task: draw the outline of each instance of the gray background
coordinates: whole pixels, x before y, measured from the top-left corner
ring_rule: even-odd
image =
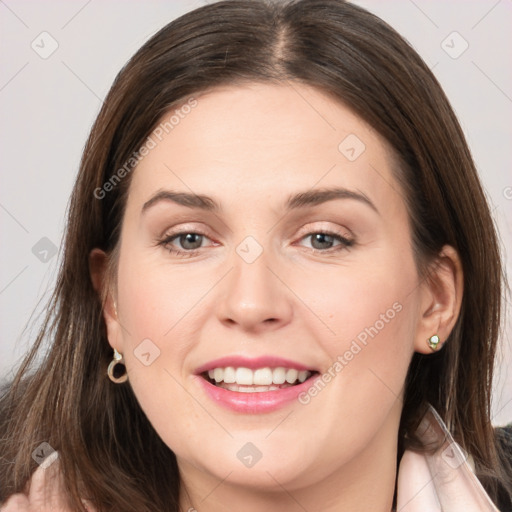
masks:
[[[149,1],[90,0],[76,1],[28,1],[0,0],[0,138],[1,150],[0,227],[2,236],[0,278],[0,378],[9,376],[35,335],[46,300],[55,280],[67,203],[88,131],[115,76],[126,61],[149,37],[170,20],[207,2],[199,0]],[[484,184],[501,235],[504,252],[512,246],[512,177],[511,173],[512,115],[512,0],[449,1],[403,0],[388,1],[358,0],[358,4],[381,16],[407,38],[432,69],[448,95],[465,131]],[[507,317],[502,337],[493,404],[493,423],[497,425],[512,421],[512,369],[510,300],[507,295]],[[509,280],[512,273],[510,253],[504,255]],[[44,55],[54,44],[59,46],[50,56]]]

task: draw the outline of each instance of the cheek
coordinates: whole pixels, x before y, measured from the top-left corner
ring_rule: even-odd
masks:
[[[195,292],[190,292],[190,280],[185,280],[182,273],[152,267],[150,262],[135,266],[135,259],[126,258],[119,266],[118,293],[123,324],[122,330],[124,356],[129,377],[129,383],[141,408],[160,437],[179,456],[191,458],[189,447],[195,443],[189,438],[196,429],[206,421],[184,388],[185,373],[183,363],[194,339],[187,327],[194,323],[194,303],[198,301]]]
[[[328,387],[338,403],[342,403],[356,415],[361,414],[361,421],[367,421],[367,414],[374,408],[376,417],[378,408],[382,406],[382,415],[401,394],[407,371],[413,352],[413,346],[418,307],[416,267],[412,259],[390,251],[387,257],[385,252],[359,266],[351,265],[322,276],[317,276],[314,281],[317,292],[309,294],[308,298],[314,302],[313,310],[319,312],[325,326],[316,321],[322,335],[316,334],[330,362],[329,366],[323,370]],[[304,286],[301,293],[307,293]]]
[[[156,262],[149,258],[132,254],[120,260],[118,283],[119,308],[123,315],[125,341],[130,342],[133,348],[144,339],[149,338],[163,351],[168,352],[168,346],[172,343],[174,355],[181,352],[184,340],[190,342],[190,336],[183,336],[183,329],[193,323],[198,313],[198,304],[205,293],[215,283],[215,275],[203,272],[201,275],[183,271],[179,265],[167,265],[161,261]]]
[[[316,269],[304,270],[291,281],[294,292],[308,308],[303,317],[311,331],[312,337],[320,341],[333,361],[356,344],[353,353],[357,352],[357,344],[368,353],[375,353],[375,357],[381,357],[403,351],[409,352],[412,345],[416,315],[416,301],[417,275],[414,263],[411,259],[394,254],[387,256],[384,252],[365,261],[330,267],[321,272]]]
[[[190,432],[207,421],[183,387],[189,375],[185,363],[187,355],[201,338],[198,333],[205,321],[201,300],[219,279],[213,271],[204,271],[200,273],[186,272],[178,265],[173,266],[156,262],[133,251],[124,254],[119,263],[118,278],[118,290],[122,343],[130,384],[141,407],[156,430],[176,452],[180,454],[180,446],[187,446],[186,440]],[[213,430],[217,424],[212,423]]]
[[[414,264],[395,256],[394,262],[383,259],[376,259],[373,267],[357,269],[351,266],[350,272],[336,272],[315,282],[324,285],[324,292],[316,294],[315,311],[326,312],[322,318],[335,335],[322,326],[324,334],[315,336],[328,356],[328,366],[323,369],[322,381],[300,399],[308,415],[318,419],[315,428],[320,438],[330,439],[331,445],[346,447],[345,457],[349,458],[356,452],[366,446],[381,428],[390,428],[386,419],[391,414],[398,418],[403,387],[412,354],[417,306],[415,293],[416,273]],[[328,451],[324,454],[326,464],[334,464],[341,454]]]

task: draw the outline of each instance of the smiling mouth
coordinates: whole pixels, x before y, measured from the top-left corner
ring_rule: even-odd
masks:
[[[315,376],[319,372],[306,370],[298,370],[293,368],[277,367],[266,367],[255,369],[251,369],[244,367],[218,367],[202,373],[201,376],[207,380],[210,384],[230,391],[246,393],[253,393],[275,391],[298,385]]]

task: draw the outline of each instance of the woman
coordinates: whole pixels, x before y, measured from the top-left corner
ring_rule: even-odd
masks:
[[[132,511],[309,510],[434,510],[436,499],[445,511],[506,509],[510,504],[512,474],[505,430],[494,432],[489,415],[493,363],[499,327],[502,270],[491,216],[461,129],[437,81],[416,53],[384,22],[360,8],[337,0],[274,2],[243,0],[213,3],[168,24],[139,50],[117,77],[88,139],[71,202],[63,263],[45,328],[2,401],[2,510],[107,510]],[[54,343],[42,364],[32,372],[30,365],[43,339],[50,334]]]

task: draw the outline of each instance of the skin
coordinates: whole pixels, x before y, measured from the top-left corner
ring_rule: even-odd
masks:
[[[462,295],[462,273],[457,253],[448,245],[441,251],[436,269],[429,281],[421,279],[413,257],[409,220],[402,192],[393,174],[394,158],[385,140],[346,107],[317,90],[303,85],[250,84],[217,88],[197,97],[198,104],[140,163],[133,173],[122,226],[116,286],[109,296],[104,313],[110,345],[124,355],[130,383],[141,406],[161,438],[176,454],[184,487],[181,507],[213,512],[233,510],[258,511],[390,511],[395,483],[397,439],[406,371],[414,352],[432,353],[425,340],[435,333],[444,342],[455,324]],[[349,349],[353,340],[397,302],[402,308],[306,406],[296,401],[272,413],[242,414],[218,406],[206,396],[193,373],[200,365],[226,355],[253,357],[272,355],[297,361],[325,373]],[[290,193],[335,186],[359,192],[371,200],[377,211],[361,201],[346,198],[287,212],[283,206]],[[222,205],[222,211],[212,213],[161,200],[141,214],[144,204],[161,189],[209,195]],[[169,246],[185,252],[190,245],[176,237],[166,248],[160,241],[177,232],[205,234],[200,248],[189,258],[169,253]],[[92,281],[99,292],[105,285],[106,254],[96,248],[90,256]],[[351,133],[364,142],[365,151],[352,162],[337,147]],[[248,264],[235,250],[248,235],[254,238],[262,249],[260,257]],[[136,347],[147,338],[159,349],[159,356],[146,367],[136,356]],[[263,454],[254,467],[246,468],[235,455],[249,441]],[[328,231],[353,239],[349,248],[334,239],[331,245],[315,243],[312,234]]]

